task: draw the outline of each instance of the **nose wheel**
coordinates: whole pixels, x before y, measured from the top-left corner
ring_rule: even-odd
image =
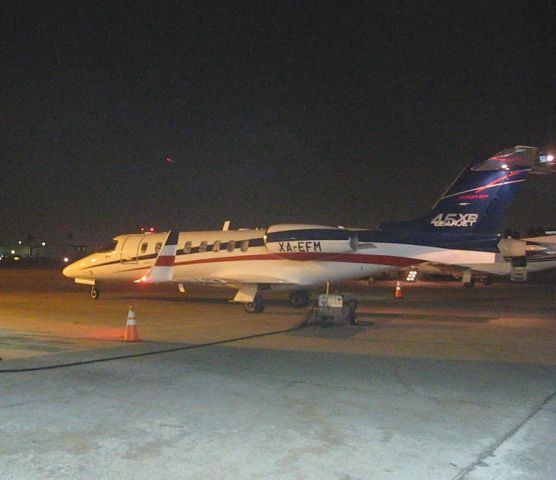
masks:
[[[96,300],[99,298],[100,294],[100,293],[99,289],[95,286],[93,285],[91,288],[90,295],[91,299]]]

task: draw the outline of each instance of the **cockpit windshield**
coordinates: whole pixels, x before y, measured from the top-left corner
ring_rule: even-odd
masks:
[[[112,252],[116,250],[117,250],[118,244],[119,242],[116,240],[112,240],[111,243],[105,245],[100,248],[97,252],[101,253],[104,252]]]

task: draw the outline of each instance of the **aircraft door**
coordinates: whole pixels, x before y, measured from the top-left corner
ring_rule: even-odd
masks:
[[[144,235],[140,236],[130,235],[124,241],[121,251],[121,263],[138,263],[139,251],[140,246],[142,241],[145,236]]]

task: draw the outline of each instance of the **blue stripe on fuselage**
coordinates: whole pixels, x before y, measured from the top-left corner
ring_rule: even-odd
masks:
[[[267,233],[266,239],[267,243],[291,241],[316,240],[348,240],[354,234],[350,230],[336,229],[313,228],[311,229],[296,229]]]
[[[309,229],[302,230],[291,230],[271,233],[267,234],[267,243],[294,241],[316,240],[321,241],[348,240],[356,235],[359,242],[403,244],[450,249],[496,252],[498,243],[501,238],[497,235],[489,235],[455,232],[438,232],[416,231],[409,229],[392,230],[388,231],[378,230],[357,230]]]

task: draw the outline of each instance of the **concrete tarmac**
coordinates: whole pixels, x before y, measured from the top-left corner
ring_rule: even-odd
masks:
[[[231,292],[195,288],[185,297],[170,287],[106,286],[97,302],[89,299],[86,287],[76,286],[53,270],[0,270],[0,470],[2,479],[47,478],[328,479],[556,479],[556,322],[555,287],[551,285],[495,285],[468,290],[456,285],[420,284],[405,287],[403,300],[392,299],[393,284],[352,283],[342,288],[353,291],[360,300],[359,320],[369,325],[295,328],[305,320],[310,310],[290,308],[284,296],[272,296],[264,314],[248,315],[240,306],[227,304]],[[141,342],[130,344],[121,341],[130,302],[136,312]]]

